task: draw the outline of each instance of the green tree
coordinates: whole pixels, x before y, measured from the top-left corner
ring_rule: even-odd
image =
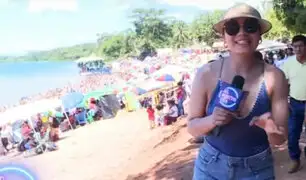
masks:
[[[292,36],[293,33],[281,22],[283,21],[279,21],[275,12],[273,9],[270,9],[265,15],[267,20],[271,22],[272,26],[272,28],[269,32],[264,35],[265,38],[272,39],[288,38]]]
[[[212,45],[217,38],[218,38],[217,34],[213,31],[213,25],[219,21],[222,17],[224,13],[224,11],[215,11],[211,13],[207,13],[199,15],[192,23],[191,26],[192,37],[195,41],[200,42],[205,42],[209,45]]]
[[[165,10],[147,9],[135,9],[132,13],[131,17],[135,30],[137,41],[137,46],[140,51],[144,51],[149,50],[149,51],[164,47],[168,45],[169,45],[168,40],[171,35],[171,28],[170,28],[168,23],[167,22],[167,17],[165,17]]]
[[[273,0],[273,9],[275,10],[278,20],[279,20],[290,30],[295,32],[296,33],[306,33],[306,0]]]
[[[171,26],[172,32],[172,36],[170,40],[171,42],[172,47],[177,48],[181,48],[186,46],[190,44],[191,41],[189,27],[184,21],[180,21],[174,20]]]

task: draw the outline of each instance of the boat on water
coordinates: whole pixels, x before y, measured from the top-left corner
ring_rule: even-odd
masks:
[[[76,62],[78,67],[80,70],[80,75],[85,75],[102,74],[111,74],[111,67],[106,64],[103,59],[103,58],[93,55],[90,56],[81,58],[75,61]]]

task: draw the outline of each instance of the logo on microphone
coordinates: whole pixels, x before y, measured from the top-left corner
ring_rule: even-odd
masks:
[[[229,87],[224,88],[221,92],[220,90],[219,97],[219,102],[223,107],[228,108],[234,108],[232,107],[236,106],[239,96],[239,94],[235,88]]]

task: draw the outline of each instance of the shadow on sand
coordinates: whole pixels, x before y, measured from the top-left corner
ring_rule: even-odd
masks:
[[[182,149],[176,151],[169,154],[162,160],[158,162],[151,168],[145,172],[135,175],[130,175],[125,179],[128,180],[134,180],[155,179],[167,179],[184,180],[188,180],[192,179],[194,162],[194,156],[190,154],[192,153],[189,151],[198,149],[201,146],[197,144],[192,144]]]

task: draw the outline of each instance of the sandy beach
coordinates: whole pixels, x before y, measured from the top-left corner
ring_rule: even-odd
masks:
[[[62,180],[66,179],[83,180],[120,180],[126,179],[130,180],[134,179],[138,180],[147,179],[172,179],[187,180],[192,178],[192,174],[193,162],[198,150],[199,145],[190,144],[188,141],[191,137],[186,130],[186,123],[184,119],[179,120],[175,125],[149,130],[145,112],[141,110],[139,111],[130,113],[122,112],[114,119],[110,120],[100,121],[95,123],[63,134],[63,138],[59,143],[60,150],[53,152],[48,152],[41,155],[25,158],[21,155],[14,157],[10,156],[5,159],[1,159],[1,164],[6,163],[23,164],[36,173],[40,180]],[[275,154],[277,179],[282,180],[301,180],[305,178],[306,173],[304,169],[293,175],[289,175],[286,170],[288,165],[289,159],[288,154],[286,150],[275,150]]]
[[[115,119],[110,120],[100,121],[72,131],[63,134],[64,138],[59,143],[59,150],[54,152],[48,152],[41,155],[25,158],[21,155],[7,159],[1,159],[2,163],[6,163],[23,164],[36,173],[40,180],[57,180],[68,179],[83,180],[120,179],[127,175],[129,166],[137,155],[148,148],[153,143],[159,141],[165,133],[170,132],[172,127],[165,127],[162,129],[149,130],[145,112],[141,111],[132,113],[121,112]]]

